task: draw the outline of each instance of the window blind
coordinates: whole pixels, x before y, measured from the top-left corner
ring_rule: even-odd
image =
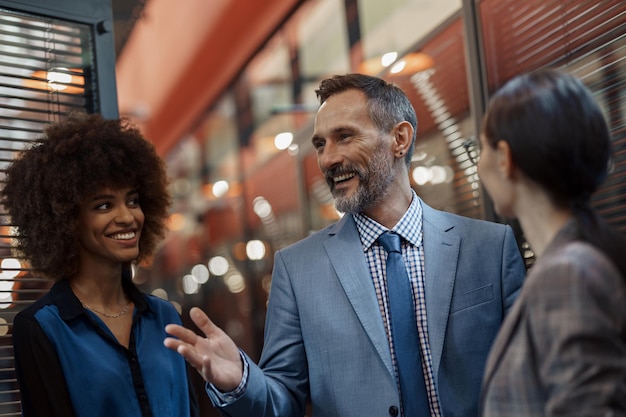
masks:
[[[483,207],[476,169],[468,159],[463,143],[472,133],[469,128],[468,120],[470,115],[469,90],[465,60],[463,22],[461,16],[457,13],[434,31],[413,51],[400,58],[400,62],[406,63],[407,70],[395,73],[388,69],[384,74],[388,80],[400,86],[407,94],[417,112],[418,126],[415,149],[411,171],[412,177],[416,168],[427,172],[425,176],[444,178],[440,183],[424,181],[421,185],[416,179],[412,184],[416,189],[417,194],[433,207],[470,217],[481,218]]]
[[[626,234],[626,11],[623,0],[525,0],[478,0],[483,32],[485,59],[489,93],[491,93],[514,75],[542,67],[555,67],[576,75],[589,87],[604,110],[610,125],[613,138],[613,156],[610,173],[602,188],[595,194],[593,201],[599,212]]]
[[[626,11],[623,0],[524,0],[477,0],[482,29],[485,68],[489,95],[515,75],[543,67],[555,67],[577,76],[589,87],[604,110],[611,129],[613,144],[613,155],[609,177],[593,197],[594,207],[611,223],[626,234]]]
[[[23,14],[8,10],[0,9],[0,186],[4,184],[6,168],[19,152],[29,146],[32,141],[40,137],[46,125],[59,120],[70,111],[93,112],[94,50],[90,26],[77,23]],[[16,231],[4,209],[0,206],[0,416],[21,416],[18,390],[15,375],[11,335],[12,321],[16,314],[47,291],[51,283],[45,279],[34,276],[24,261],[12,251],[11,243]]]

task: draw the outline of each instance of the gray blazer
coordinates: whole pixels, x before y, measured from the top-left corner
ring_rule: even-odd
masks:
[[[488,417],[505,417],[562,416],[593,417],[626,416],[626,282],[606,256],[588,244],[572,241],[569,236],[573,222],[562,230],[530,271],[519,298],[504,323],[488,360],[481,403],[482,415]]]
[[[264,349],[258,366],[251,362],[248,384],[244,396],[220,409],[225,416],[300,417],[304,415],[307,399],[311,400],[314,417],[382,417],[397,414],[400,399],[395,380],[390,351],[374,288],[353,217],[346,214],[339,222],[295,244],[276,253],[272,283],[266,320]],[[446,417],[476,417],[480,384],[488,351],[507,310],[513,303],[523,279],[525,271],[511,228],[500,224],[470,219],[435,210],[422,203],[424,226],[426,301],[430,345],[438,394]]]

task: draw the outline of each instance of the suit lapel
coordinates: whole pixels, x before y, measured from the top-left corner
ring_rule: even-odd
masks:
[[[355,312],[372,343],[392,376],[394,374],[389,347],[372,280],[362,248],[360,239],[352,215],[345,215],[343,219],[334,226],[329,232],[329,237],[324,243],[324,247],[339,280]]]
[[[442,355],[455,280],[460,246],[460,237],[451,232],[452,227],[442,214],[434,210],[422,202],[423,214],[423,236],[425,259],[425,292],[429,342],[433,364],[433,372],[436,379]]]

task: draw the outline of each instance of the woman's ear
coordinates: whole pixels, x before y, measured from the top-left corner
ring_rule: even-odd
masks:
[[[501,178],[504,179],[512,179],[514,176],[515,165],[512,156],[510,145],[506,141],[502,140],[498,140],[496,144],[496,153],[497,169]]]
[[[395,153],[396,157],[401,158],[407,153],[412,143],[414,134],[414,130],[412,125],[408,121],[404,121],[399,123],[395,126],[393,131],[395,139]]]

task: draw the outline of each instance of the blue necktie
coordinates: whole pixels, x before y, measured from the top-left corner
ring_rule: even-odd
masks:
[[[403,412],[404,417],[429,417],[430,413],[420,355],[419,338],[411,287],[408,274],[401,253],[400,235],[390,232],[385,232],[377,239],[388,254],[386,266],[387,286],[391,319],[391,332],[396,355],[400,386]]]

